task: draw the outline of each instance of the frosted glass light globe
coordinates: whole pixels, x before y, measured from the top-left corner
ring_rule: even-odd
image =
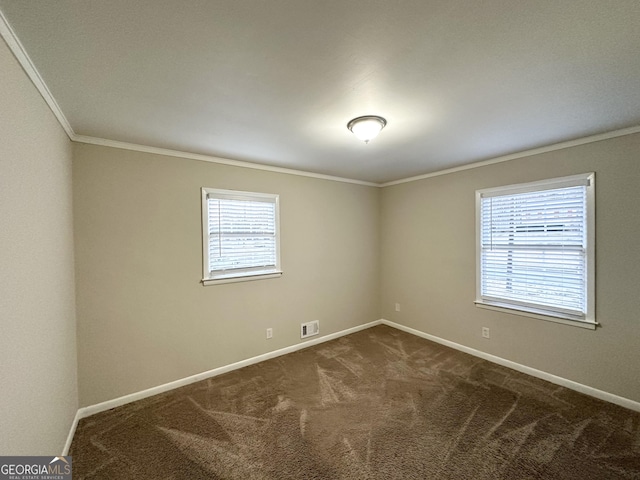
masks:
[[[366,143],[375,138],[386,125],[387,121],[383,118],[378,116],[363,116],[352,119],[347,125],[348,129],[353,132],[356,137]]]

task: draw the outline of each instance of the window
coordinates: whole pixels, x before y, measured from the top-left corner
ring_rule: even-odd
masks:
[[[202,188],[203,242],[203,283],[207,285],[221,283],[269,278],[281,275],[279,252],[279,195]]]
[[[476,305],[513,312],[595,329],[594,307],[595,303],[595,267],[594,173],[476,191],[477,241],[477,282]]]

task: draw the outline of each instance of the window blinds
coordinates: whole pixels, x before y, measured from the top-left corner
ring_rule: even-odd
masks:
[[[275,198],[255,199],[243,199],[225,198],[210,193],[207,197],[208,217],[208,263],[211,278],[217,276],[222,272],[234,273],[275,270],[277,263],[276,210]]]
[[[586,183],[558,188],[502,194],[482,195],[480,204],[481,296],[483,301],[511,304],[585,319],[587,305],[587,283],[586,216],[587,188]]]

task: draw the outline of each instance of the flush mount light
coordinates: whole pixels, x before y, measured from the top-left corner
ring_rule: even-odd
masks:
[[[386,126],[387,122],[383,117],[371,115],[361,116],[348,121],[347,128],[355,134],[357,138],[363,141],[367,144],[380,133],[381,130]]]

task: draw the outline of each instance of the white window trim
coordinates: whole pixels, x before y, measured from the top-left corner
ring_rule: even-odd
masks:
[[[478,307],[515,315],[529,317],[589,329],[595,329],[598,324],[595,318],[595,284],[596,280],[595,271],[595,172],[527,183],[484,189],[476,191],[476,299],[474,303]],[[586,289],[586,313],[583,319],[567,313],[558,312],[552,313],[537,308],[510,304],[499,301],[492,301],[482,298],[481,291],[481,199],[487,197],[522,193],[568,187],[579,185],[586,185],[586,273],[587,284]]]
[[[201,187],[201,194],[202,224],[202,255],[203,277],[201,281],[204,286],[229,283],[242,282],[280,277],[282,273],[280,255],[280,230],[279,207],[279,195],[272,194],[229,190]],[[231,272],[217,275],[213,279],[210,275],[209,256],[208,199],[209,194],[228,199],[243,200],[258,200],[262,199],[271,201],[275,203],[276,252],[276,267],[264,270],[254,269],[247,271]]]

